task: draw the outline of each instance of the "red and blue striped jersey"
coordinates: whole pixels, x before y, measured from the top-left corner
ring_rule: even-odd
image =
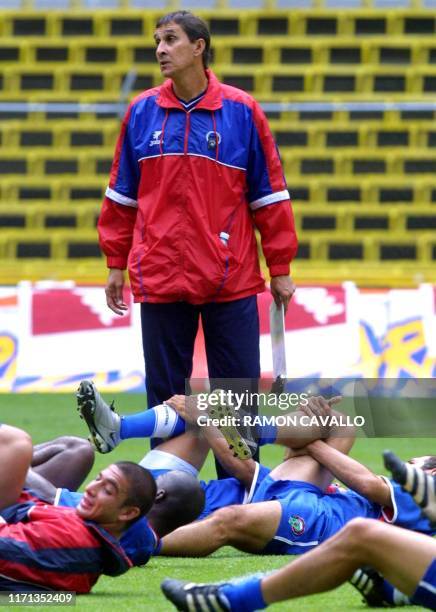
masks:
[[[132,562],[124,552],[117,539],[95,523],[82,520],[74,509],[57,507],[43,503],[28,492],[23,492],[18,504],[5,510],[2,514],[9,522],[0,523],[0,590],[9,590],[20,591],[52,589],[74,591],[78,593],[88,593],[101,574],[116,576],[124,573],[132,566]]]

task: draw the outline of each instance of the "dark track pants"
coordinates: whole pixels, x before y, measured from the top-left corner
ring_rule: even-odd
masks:
[[[252,379],[250,391],[257,391],[257,381],[260,375],[259,332],[259,321],[256,295],[229,302],[215,302],[202,305],[194,305],[182,302],[160,304],[141,303],[142,338],[146,372],[146,385],[149,407],[161,403],[173,394],[186,394],[186,383],[192,375],[194,344],[201,315],[204,334],[209,377],[211,382],[211,389],[222,384],[214,385],[214,379]]]

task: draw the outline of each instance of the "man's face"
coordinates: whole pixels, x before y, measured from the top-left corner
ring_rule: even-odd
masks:
[[[173,23],[169,23],[157,29],[154,34],[155,41],[157,45],[156,55],[162,73],[165,77],[172,78],[180,74],[185,70],[195,65],[202,53],[204,46],[204,41],[201,39],[191,42],[183,29],[180,25]]]
[[[80,517],[85,520],[92,520],[100,524],[110,524],[125,520],[123,512],[126,509],[125,502],[127,498],[128,484],[124,475],[115,465],[110,465],[99,473],[97,477],[87,485],[84,495],[76,509]]]

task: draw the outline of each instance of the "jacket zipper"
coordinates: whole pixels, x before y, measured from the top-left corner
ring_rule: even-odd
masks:
[[[190,114],[185,111],[186,115],[185,137],[184,138],[184,154],[186,157],[188,150],[188,141],[190,126]],[[183,247],[181,251],[181,278],[184,279],[184,264],[185,242],[186,238],[184,232],[183,239]],[[184,295],[184,289],[182,289],[180,296],[180,300],[183,301]],[[186,201],[185,203],[185,214],[186,212]]]

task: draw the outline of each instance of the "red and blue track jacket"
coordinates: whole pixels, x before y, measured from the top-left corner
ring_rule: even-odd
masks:
[[[43,503],[29,493],[24,492],[21,497],[19,503],[6,509],[5,513],[11,515],[11,522],[0,524],[0,590],[22,591],[53,590],[66,590],[81,593],[88,593],[101,574],[116,576],[124,573],[133,565],[115,538],[95,523],[82,520],[74,509],[57,507]]]
[[[164,302],[185,301],[195,304],[238,299],[264,290],[264,281],[260,272],[254,226],[260,230],[263,251],[272,276],[288,274],[297,246],[292,210],[278,152],[263,111],[253,98],[243,91],[220,83],[211,71],[207,71],[209,84],[205,95],[192,110],[186,111],[174,94],[171,79],[158,87],[145,91],[133,100],[124,119],[117,145],[109,182],[98,225],[100,244],[110,268],[128,269],[135,302]]]

